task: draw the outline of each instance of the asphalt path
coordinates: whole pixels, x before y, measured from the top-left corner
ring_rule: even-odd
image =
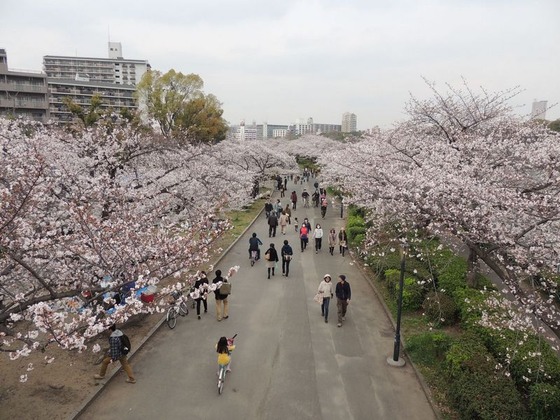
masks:
[[[340,217],[340,206],[330,206],[323,221],[318,208],[303,209],[298,201],[298,208],[292,215],[301,221],[307,216],[314,227],[319,222],[325,233],[323,248],[317,255],[314,251],[312,238],[306,252],[300,252],[299,237],[291,224],[283,237],[279,227],[275,238],[269,238],[264,213],[226,254],[216,268],[226,273],[230,266],[239,265],[241,270],[232,278],[232,294],[230,298],[229,319],[217,322],[213,295],[209,296],[208,311],[199,321],[194,310],[179,320],[174,331],[163,324],[131,360],[137,384],[125,384],[126,375],[121,372],[108,382],[101,393],[81,415],[79,419],[227,419],[231,420],[264,419],[278,420],[291,419],[435,419],[435,414],[412,367],[408,363],[403,367],[388,366],[387,359],[393,352],[394,330],[369,282],[348,255],[341,257],[337,246],[333,257],[328,252],[327,233],[332,226],[338,231],[344,222]],[[331,300],[329,322],[325,323],[320,312],[320,306],[312,300],[324,273],[330,273],[335,283],[339,274],[345,274],[352,289],[352,298],[343,327],[337,327],[336,298]],[[254,231],[263,242],[262,254],[271,242],[279,251],[285,238],[295,250],[289,277],[283,277],[279,266],[274,277],[267,279],[264,258],[251,268],[248,257],[248,239]],[[232,355],[232,372],[227,377],[223,395],[217,393],[217,359],[215,345],[220,336],[231,336],[237,332],[236,348]],[[288,191],[295,190],[300,198],[303,186],[312,191],[312,184],[298,185],[288,182]],[[290,199],[288,192],[282,200],[284,207]]]

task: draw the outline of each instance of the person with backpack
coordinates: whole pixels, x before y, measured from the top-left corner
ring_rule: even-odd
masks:
[[[216,312],[217,320],[220,321],[223,319],[229,319],[228,310],[229,306],[228,297],[230,295],[221,293],[219,288],[214,291],[215,295],[216,307]],[[216,277],[213,280],[213,284],[222,283],[228,282],[224,277],[223,279],[221,270],[216,270],[215,273]]]
[[[111,332],[109,339],[109,350],[106,357],[103,359],[99,374],[94,375],[94,379],[104,379],[108,365],[118,360],[128,377],[125,382],[133,384],[136,383],[132,369],[128,361],[127,355],[131,348],[130,341],[126,335],[121,330],[117,329],[114,323],[109,329]]]

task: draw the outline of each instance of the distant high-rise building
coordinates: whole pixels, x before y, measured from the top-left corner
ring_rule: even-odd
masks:
[[[341,132],[341,125],[335,124],[328,124],[314,123],[313,118],[309,117],[306,121],[306,123],[302,122],[305,120],[303,118],[297,119],[294,127],[295,131],[295,135],[313,134],[317,134],[333,132]]]
[[[534,101],[532,105],[532,109],[531,116],[532,119],[546,119],[547,101]]]
[[[30,119],[45,122],[49,119],[49,106],[48,97],[47,78],[44,73],[19,70],[8,70],[7,54],[4,49],[0,49],[0,116],[24,117]]]
[[[357,118],[356,114],[347,112],[343,114],[342,119],[342,132],[353,132],[357,131]]]

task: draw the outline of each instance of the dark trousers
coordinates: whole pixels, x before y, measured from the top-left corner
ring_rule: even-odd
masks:
[[[197,300],[196,298],[196,305],[197,315],[200,315],[200,311],[201,303],[202,301],[204,308],[204,312],[207,312],[207,300],[202,298],[198,298]]]
[[[277,226],[269,226],[269,237],[275,237],[276,233]]]
[[[302,253],[306,247],[308,242],[308,238],[301,238],[300,240],[301,248]]]
[[[282,258],[282,271],[287,277],[289,273],[289,270],[290,260],[285,260],[287,259]]]
[[[315,250],[317,251],[321,249],[322,242],[322,238],[315,238]]]

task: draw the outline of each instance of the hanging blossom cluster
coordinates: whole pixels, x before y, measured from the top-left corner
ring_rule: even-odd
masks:
[[[163,310],[159,304],[147,304],[142,301],[140,291],[172,276],[179,277],[209,260],[209,251],[216,239],[231,226],[222,213],[229,208],[237,208],[249,203],[255,177],[262,176],[262,169],[239,166],[239,155],[250,156],[251,152],[241,145],[194,146],[155,136],[118,120],[74,133],[23,121],[0,120],[0,326],[0,350],[9,351],[12,359],[29,355],[34,349],[45,350],[52,342],[65,349],[85,350],[89,339],[103,331],[112,323],[125,321],[135,314],[159,312]],[[293,165],[294,159],[286,154],[279,156],[274,165]],[[17,334],[21,323],[25,323],[26,334]],[[127,296],[125,302],[118,302],[120,295]]]
[[[477,261],[482,260],[501,277],[524,309],[530,308],[531,315],[555,327],[560,326],[560,316],[554,303],[558,296],[556,273],[560,260],[560,140],[557,133],[551,132],[542,124],[514,116],[508,102],[520,91],[516,89],[494,93],[483,90],[479,93],[472,91],[466,83],[462,89],[449,88],[449,93],[442,93],[429,83],[433,93],[432,99],[422,100],[412,97],[407,106],[409,119],[397,124],[391,130],[375,133],[362,140],[341,145],[336,150],[323,154],[319,161],[324,167],[323,176],[330,184],[338,186],[345,194],[345,202],[355,204],[368,210],[372,229],[368,237],[372,241],[390,225],[402,239],[418,228],[436,235],[449,235],[459,240],[470,252],[469,262],[471,273],[477,269]],[[523,287],[523,281],[529,277],[533,287]],[[511,326],[515,328],[516,318],[511,318]]]

